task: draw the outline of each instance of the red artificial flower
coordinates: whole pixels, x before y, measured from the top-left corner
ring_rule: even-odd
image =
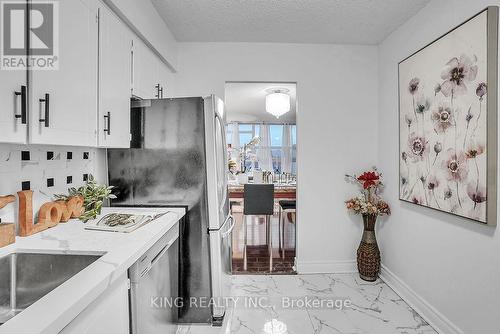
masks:
[[[372,172],[365,172],[357,178],[359,182],[360,181],[363,182],[363,188],[366,189],[367,189],[372,186],[376,185],[378,180],[379,180],[379,176],[376,172],[370,171]]]

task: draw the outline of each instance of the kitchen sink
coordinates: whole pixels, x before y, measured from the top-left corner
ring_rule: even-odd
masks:
[[[94,254],[67,254],[29,253],[15,252],[0,258],[0,324],[4,323],[8,320],[21,312],[35,302],[66,281],[102,256]]]

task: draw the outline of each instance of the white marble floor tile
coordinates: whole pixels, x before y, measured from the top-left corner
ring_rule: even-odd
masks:
[[[357,324],[353,323],[346,313],[345,311],[335,310],[308,310],[307,312],[311,322],[313,329],[311,333],[318,334],[345,333],[358,334],[365,333]]]
[[[353,334],[438,334],[432,328],[391,289],[381,280],[372,283],[363,281],[355,274],[315,274],[313,275],[236,275],[231,277],[229,289],[232,297],[238,298],[238,301],[226,318],[225,328],[217,328],[202,326],[187,326],[179,329],[178,334],[231,334],[328,334],[332,333]],[[348,306],[332,308],[330,303],[312,307],[306,304],[296,304],[290,307],[290,300],[298,301],[313,300],[335,302],[346,302]],[[263,304],[255,305],[256,300]]]
[[[273,324],[273,334],[294,334],[313,333],[313,327],[306,310],[298,309],[300,310],[288,310],[276,309],[274,316],[272,320]]]
[[[230,289],[232,296],[238,297],[253,296],[255,297],[260,296],[278,296],[282,295],[282,291],[280,291],[272,275],[233,275],[231,281],[231,287]]]
[[[231,323],[231,333],[244,334],[273,334],[272,328],[273,326],[273,317],[272,310],[264,309],[251,309],[247,310],[241,309],[236,309],[233,316]]]
[[[178,327],[177,334],[226,334],[225,330],[224,332],[220,327],[214,327],[203,325],[183,325]],[[231,333],[229,331],[227,334]]]

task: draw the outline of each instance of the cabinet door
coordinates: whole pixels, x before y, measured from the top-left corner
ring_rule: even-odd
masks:
[[[97,142],[96,134],[97,120],[97,79],[98,37],[97,4],[96,0],[65,0],[59,2],[59,70],[37,70],[31,71],[30,84],[32,90],[31,101],[30,142],[40,144],[59,144],[81,146],[95,146]]]
[[[124,273],[101,295],[85,309],[70,323],[59,333],[63,334],[129,334],[128,279]]]
[[[155,53],[140,40],[136,38],[134,41],[133,52],[134,75],[133,90],[133,95],[145,99],[151,99],[158,98],[158,91],[157,87],[159,77],[157,64],[159,60]]]
[[[158,68],[159,78],[158,80],[160,85],[161,93],[161,98],[173,97],[174,95],[174,75],[170,69],[169,69],[165,63],[163,63],[158,57]]]
[[[0,70],[0,101],[2,101],[2,106],[0,109],[0,142],[7,143],[26,143],[27,137],[27,107],[26,70]],[[24,113],[24,117],[20,116]]]
[[[130,146],[130,109],[131,87],[131,59],[132,33],[107,7],[101,7],[99,11],[99,37],[100,44],[99,48],[100,56],[100,90],[99,99],[100,101],[98,127],[100,147],[113,147],[117,148]]]

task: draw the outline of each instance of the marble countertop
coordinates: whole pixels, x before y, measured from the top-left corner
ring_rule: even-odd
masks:
[[[169,213],[146,225],[130,233],[84,230],[84,224],[77,220],[72,220],[66,223],[61,223],[54,227],[37,234],[27,237],[16,237],[16,243],[0,249],[0,257],[16,251],[22,252],[80,254],[105,254],[96,261],[1,326],[0,333],[56,333],[60,331],[101,294],[118,278],[125,273],[130,266],[184,216],[185,208],[103,208],[102,215],[111,212],[136,213],[145,212],[149,213],[169,211]]]

